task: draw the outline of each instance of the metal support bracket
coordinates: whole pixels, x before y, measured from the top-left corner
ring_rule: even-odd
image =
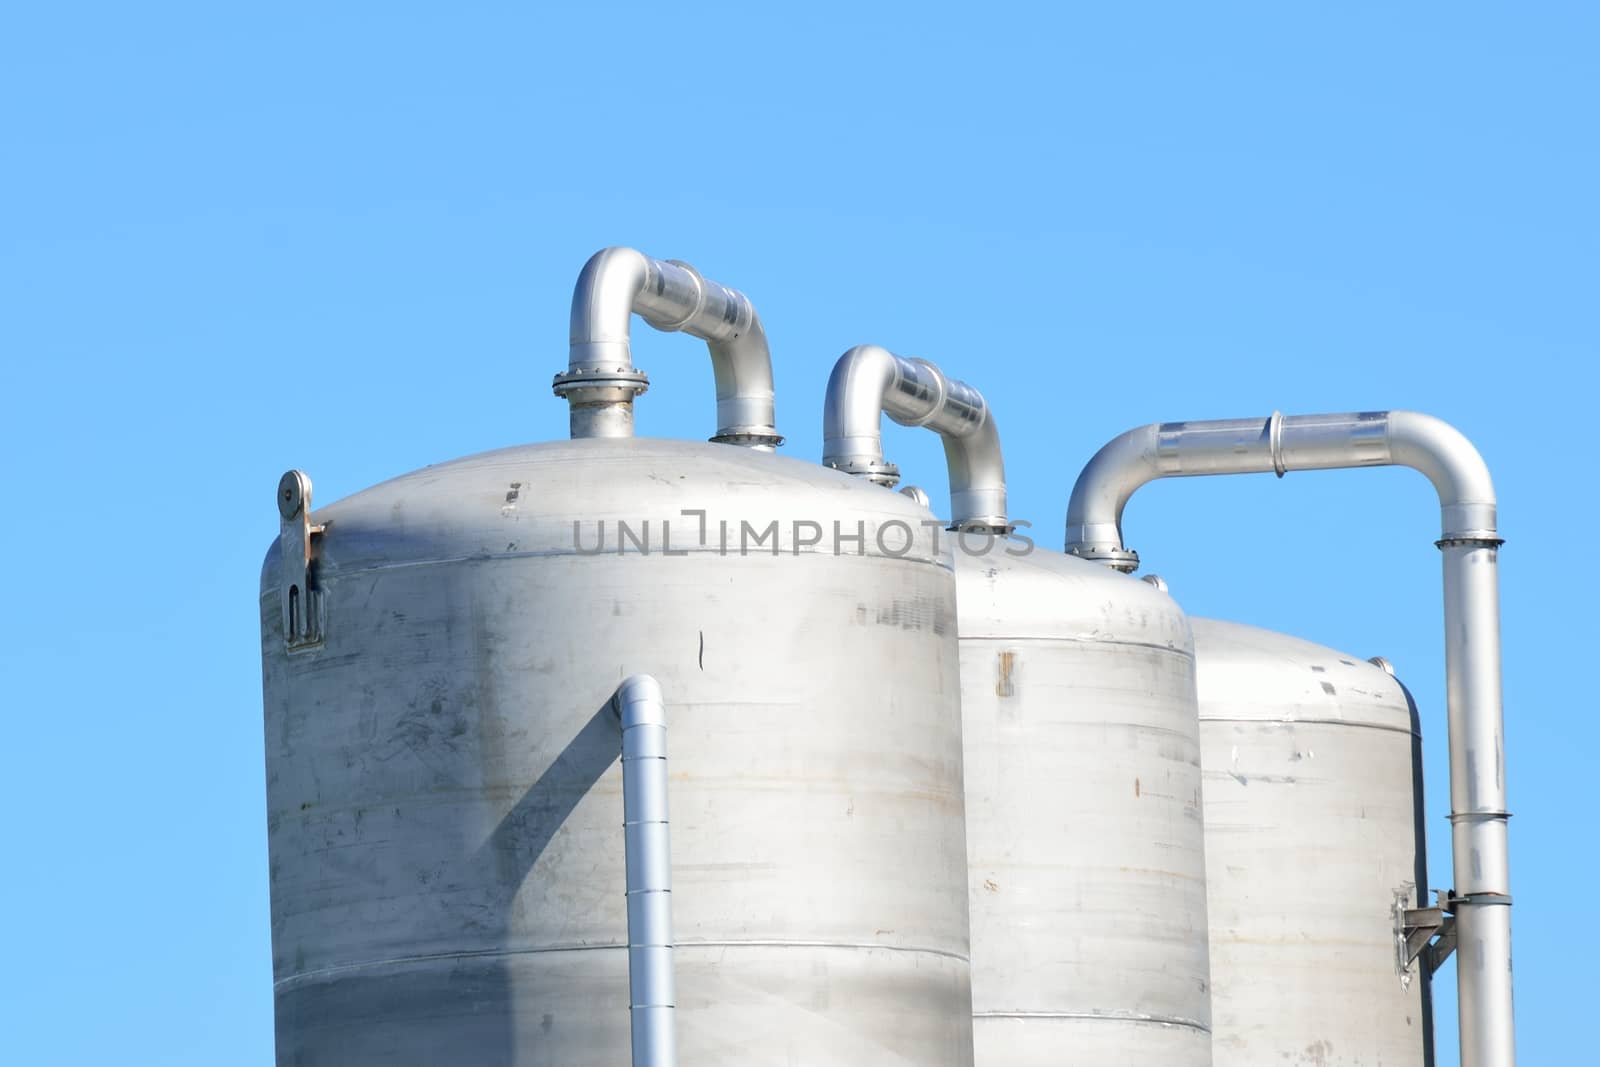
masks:
[[[283,629],[287,649],[292,652],[322,645],[324,626],[322,594],[314,583],[314,538],[322,534],[326,527],[310,523],[312,483],[308,475],[299,470],[290,470],[281,477],[276,497],[280,514],[280,585]]]
[[[1456,896],[1452,890],[1436,890],[1437,906],[1406,909],[1403,900],[1397,899],[1396,912],[1397,966],[1403,976],[1409,972],[1413,964],[1419,961],[1431,977],[1456,949],[1455,912],[1457,905],[1468,899]]]

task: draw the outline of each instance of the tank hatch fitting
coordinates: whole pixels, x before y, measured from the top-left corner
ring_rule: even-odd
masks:
[[[280,581],[283,631],[287,648],[292,652],[322,645],[324,624],[322,595],[314,582],[314,540],[324,532],[325,526],[310,523],[312,481],[305,472],[297,469],[286,472],[279,481],[277,499],[280,516]]]

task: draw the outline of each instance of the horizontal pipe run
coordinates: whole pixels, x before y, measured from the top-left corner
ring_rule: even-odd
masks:
[[[1419,470],[1432,481],[1441,503],[1442,539],[1495,539],[1496,514],[1493,486],[1481,457],[1463,435],[1439,419],[1411,412],[1395,411],[1152,424],[1131,430],[1112,440],[1091,459],[1074,486],[1068,508],[1066,538],[1068,552],[1128,571],[1137,570],[1138,556],[1122,544],[1121,521],[1125,505],[1138,488],[1158,478],[1245,473],[1257,473],[1399,465]]]
[[[718,429],[713,441],[770,450],[783,442],[774,425],[774,391],[769,346],[759,317],[746,295],[704,278],[689,264],[652,258],[630,248],[611,247],[594,254],[581,271],[571,305],[569,368],[554,379],[554,392],[570,401],[572,437],[632,437],[634,398],[648,388],[648,376],[633,366],[631,354],[631,316],[636,313],[657,330],[685,332],[707,342],[716,384]]]
[[[884,458],[880,414],[887,414],[900,425],[926,427],[942,437],[949,475],[953,528],[1009,531],[1003,461],[996,422],[981,393],[964,382],[947,378],[932,362],[901,357],[875,345],[863,345],[848,350],[836,364],[828,383],[824,414],[824,465],[892,488],[899,480],[898,467]]]

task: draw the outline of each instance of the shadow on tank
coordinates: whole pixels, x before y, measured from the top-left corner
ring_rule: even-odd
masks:
[[[1426,819],[1422,741],[1422,725],[1419,709],[1409,688],[1397,678],[1407,703],[1411,726],[1411,740],[1414,825],[1416,857],[1415,874],[1417,889],[1417,907],[1425,907],[1431,902],[1426,841]],[[1423,1067],[1435,1067],[1434,1017],[1432,975],[1419,961],[1418,976],[1422,983],[1421,1008]]]
[[[430,968],[425,960],[395,961],[407,965],[373,974],[347,973],[300,987],[294,995],[280,998],[278,1018],[280,1065],[327,1067],[337,1064],[433,1065],[455,1063],[494,1067],[557,1062],[536,1049],[538,1033],[548,1032],[555,1019],[540,1005],[518,1004],[511,956],[493,950],[438,957]],[[581,801],[620,756],[621,730],[609,701],[596,710],[544,772],[505,815],[480,848],[465,859],[456,884],[488,887],[482,924],[474,939],[487,934],[505,950],[514,950],[510,942],[515,898],[534,866]],[[316,1051],[293,1048],[282,1038],[293,1033],[317,1033]],[[619,1006],[626,1010],[626,986],[618,989]],[[620,841],[623,816],[619,806],[615,820]]]

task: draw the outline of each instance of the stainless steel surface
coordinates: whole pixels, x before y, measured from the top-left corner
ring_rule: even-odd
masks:
[[[659,683],[648,675],[633,675],[622,682],[612,703],[621,729],[632,1065],[636,1067],[676,1067],[675,1012],[676,1001],[672,960],[671,883],[665,707]]]
[[[715,376],[718,429],[712,440],[770,450],[783,441],[774,424],[774,394],[770,355],[762,323],[746,295],[706,279],[687,263],[657,260],[630,248],[612,247],[596,253],[583,267],[572,300],[569,369],[555,377],[554,392],[570,401],[572,438],[633,436],[632,399],[647,388],[649,378],[633,366],[630,346],[631,316],[636,313],[657,330],[685,332],[707,341]]]
[[[618,727],[607,703],[624,677],[649,672],[673,698],[673,861],[677,1040],[682,1060],[698,1064],[970,1065],[971,1015],[954,585],[948,547],[933,548],[926,511],[907,498],[813,465],[741,448],[644,439],[586,439],[510,449],[422,469],[318,510],[317,570],[330,620],[323,646],[289,656],[282,641],[278,549],[268,554],[261,588],[274,960],[280,1064],[601,1065],[625,1062],[630,1042]]]
[[[1457,913],[1460,1040],[1463,1067],[1510,1067],[1515,1063],[1511,980],[1510,905],[1497,570],[1496,500],[1488,469],[1472,444],[1450,425],[1427,415],[1399,411],[1150,425],[1125,433],[1100,450],[1074,485],[1067,520],[1067,551],[1124,570],[1136,569],[1139,557],[1124,546],[1120,528],[1122,509],[1137,487],[1159,477],[1390,465],[1410,466],[1429,478],[1440,500],[1444,563],[1445,641],[1451,779],[1454,892],[1461,900]]]
[[[1182,1067],[1206,1067],[1211,1061],[1199,746],[1191,640],[1185,617],[1164,591],[1022,541],[998,538],[982,553],[956,552],[972,927],[975,1061],[986,1067],[1040,1067],[1069,1062]],[[945,378],[935,367],[868,346],[850,350],[836,365],[827,394],[825,463],[890,486],[898,473],[882,459],[880,410],[908,425],[929,425],[944,436],[956,527],[1009,530],[1000,443],[992,414],[976,390]]]
[[[1443,540],[1445,598],[1447,694],[1449,725],[1452,852],[1454,880],[1460,1031],[1463,1067],[1510,1067],[1514,1060],[1509,868],[1503,734],[1497,559],[1497,544],[1486,540]]]
[[[956,554],[968,821],[976,1059],[980,1067],[1043,1067],[1065,1063],[1201,1067],[1212,1063],[1201,770],[1190,631],[1182,612],[1164,593],[1144,583],[1051,551],[1014,558],[999,550],[981,558]]]
[[[952,527],[1007,531],[1004,470],[995,418],[979,392],[964,382],[947,378],[936,366],[924,360],[903,358],[877,346],[864,345],[849,349],[835,365],[827,387],[824,420],[824,465],[891,487],[899,481],[898,467],[884,459],[881,436],[881,413],[885,413],[902,425],[927,427],[942,437],[949,471]]]
[[[1379,666],[1290,637],[1246,626],[1194,618],[1205,809],[1215,1061],[1234,1067],[1298,1064],[1399,1066],[1431,1064],[1431,1003],[1426,974],[1415,966],[1396,972],[1396,907],[1415,907],[1426,876],[1421,817],[1421,760],[1415,713],[1405,689]]]

